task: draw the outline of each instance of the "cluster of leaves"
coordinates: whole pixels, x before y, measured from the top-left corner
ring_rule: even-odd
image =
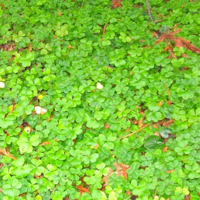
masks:
[[[163,51],[166,47],[166,42],[161,37],[158,44],[153,32],[166,33],[176,25],[182,30],[178,34],[178,38],[184,38],[199,47],[199,30],[198,1],[174,0],[165,1],[159,0],[150,1],[155,22],[150,22],[145,0],[129,0],[117,1],[121,4],[114,9],[112,1],[108,0],[19,0],[0,0],[0,46],[1,52],[0,67],[0,180],[0,199],[60,200],[64,199],[77,200],[122,200],[135,199],[139,200],[158,199],[183,200],[185,198],[198,199],[200,171],[199,163],[200,95],[199,83],[200,79],[198,51],[194,52],[186,48],[175,45],[170,40],[170,51],[173,47],[173,55],[170,59],[168,51]]]

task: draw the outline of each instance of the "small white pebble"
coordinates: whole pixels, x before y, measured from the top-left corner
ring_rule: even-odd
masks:
[[[97,84],[97,89],[103,89],[103,85],[99,82]]]
[[[0,88],[4,88],[5,87],[5,83],[4,82],[0,82]]]
[[[41,110],[41,107],[37,106],[35,108],[36,113],[39,114],[40,114]]]
[[[45,114],[47,111],[47,110],[42,108],[42,110],[41,114]]]
[[[39,106],[36,106],[35,109],[36,113],[39,114],[43,114],[47,112],[47,110]]]

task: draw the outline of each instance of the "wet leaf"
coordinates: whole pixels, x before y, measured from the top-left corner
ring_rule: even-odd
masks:
[[[153,149],[151,150],[155,149],[158,149],[163,147],[163,145],[160,137],[153,135],[151,136],[150,136],[145,140],[144,147],[148,149]]]
[[[169,134],[171,134],[173,132],[169,129],[164,129],[160,131],[160,135],[164,138],[169,138]]]

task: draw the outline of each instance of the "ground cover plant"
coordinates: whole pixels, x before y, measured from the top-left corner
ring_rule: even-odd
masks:
[[[20,200],[24,199],[33,200],[126,200],[130,199],[145,200],[196,200],[200,198],[200,166],[199,140],[200,132],[200,80],[199,55],[200,51],[199,32],[199,1],[195,0],[149,0],[150,9],[144,0],[119,0],[0,0],[0,199],[7,200]]]

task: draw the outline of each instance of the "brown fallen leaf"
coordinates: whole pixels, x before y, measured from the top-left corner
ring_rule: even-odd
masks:
[[[121,0],[112,0],[112,9],[113,9],[123,6],[121,4]]]
[[[153,37],[157,37],[157,33],[155,31],[151,33]]]
[[[170,170],[166,171],[166,173],[171,173],[175,171],[176,170]]]
[[[186,71],[190,69],[190,67],[186,66],[182,68],[181,67],[180,71]]]
[[[97,144],[94,148],[95,149],[99,149],[97,148],[101,145]]]
[[[0,45],[0,49],[3,49],[5,51],[8,49],[8,45],[6,44],[2,45]]]
[[[167,84],[165,84],[166,90],[167,90],[167,94],[170,98],[170,94],[169,89]]]
[[[15,108],[15,100],[12,101],[12,106],[10,112],[11,113],[15,110],[16,106]]]
[[[109,129],[110,126],[106,123],[105,122],[104,127],[106,130]]]
[[[9,132],[8,134],[7,130],[2,131],[5,133],[3,134],[7,134],[5,135],[9,136]]]
[[[41,174],[40,176],[37,176],[35,173],[34,175],[34,178],[37,179],[39,179],[43,177],[45,175]]]
[[[170,59],[174,58],[177,59],[177,56],[174,54],[172,45],[169,45],[167,41],[166,43],[167,45],[168,46],[164,48],[163,52],[167,51],[167,49],[170,54],[167,58]]]
[[[17,160],[17,158],[12,155],[7,151],[5,150],[7,149],[0,149],[0,154],[5,155],[9,157],[14,160]]]
[[[138,123],[139,122],[135,119],[131,122],[133,122],[133,124],[137,125]]]
[[[108,184],[108,180],[110,176],[114,173],[111,167],[109,167],[109,170],[107,175],[102,178],[103,183],[104,181],[104,186],[102,187],[104,187]]]
[[[166,146],[161,150],[166,153],[168,151],[168,147]]]
[[[18,196],[20,196],[24,197],[28,194],[25,193],[23,193]]]
[[[143,123],[143,118],[141,118],[138,122],[139,129],[140,128],[142,128],[144,124]]]
[[[44,141],[46,142],[43,142],[39,145],[41,146],[50,145],[52,143],[50,142]]]
[[[163,126],[163,122],[164,123],[166,119],[163,119],[157,122],[160,126]]]
[[[76,48],[70,45],[68,45],[69,50],[70,49],[73,49]]]
[[[125,165],[121,163],[114,163],[113,165],[115,166],[116,170],[117,171],[113,171],[111,167],[109,167],[109,170],[107,175],[103,177],[102,181],[104,182],[103,187],[103,188],[108,184],[108,180],[110,176],[114,173],[118,176],[123,176],[126,180],[128,177],[128,175],[126,171],[128,168],[131,168],[127,165]]]
[[[139,8],[143,7],[142,4],[134,4],[133,7],[135,8]]]
[[[163,144],[166,144],[168,142],[169,138],[165,138],[163,142]]]
[[[0,49],[3,49],[5,51],[10,51],[14,50],[15,46],[15,44],[13,43],[9,44],[0,45]]]
[[[156,123],[152,125],[154,129],[155,128],[158,128],[158,124]]]
[[[126,179],[127,179],[127,175],[128,177],[126,170],[131,167],[127,166],[129,165],[125,165],[121,163],[114,163],[113,165],[115,166],[116,170],[116,172],[114,172],[118,175],[116,176],[122,176]]]
[[[154,133],[155,136],[159,136],[160,138],[160,134],[157,132]]]
[[[106,23],[103,28],[103,31],[101,40],[103,43],[104,40],[103,35],[105,34],[107,25]]]
[[[127,166],[129,165],[125,165],[121,163],[117,164],[117,163],[112,164],[116,167],[117,171],[116,170],[117,176],[118,176],[122,175],[126,180],[128,177],[127,171],[126,170],[131,167]]]
[[[89,193],[89,189],[86,188],[81,185],[75,187],[79,190],[79,191],[81,195],[85,192],[88,193]]]
[[[160,36],[156,42],[156,44],[159,44],[161,42],[165,42],[167,45],[164,50],[168,50],[171,56],[171,57],[176,58],[176,57],[173,52],[173,45],[171,44],[175,43],[174,46],[178,48],[182,47],[188,50],[190,50],[195,53],[200,54],[200,48],[194,46],[190,41],[180,37],[176,37],[174,36],[182,30],[180,29],[174,30],[176,27],[175,25],[172,29],[172,31],[169,33],[164,33]],[[187,56],[185,53],[183,56]]]
[[[49,121],[55,116],[51,116],[46,120]]]
[[[177,59],[176,55],[171,51],[169,51],[170,55],[166,58],[170,59],[174,58]]]
[[[135,200],[139,197],[135,195],[131,195],[131,200]]]
[[[105,24],[103,28],[103,32],[102,35],[104,35],[106,31],[107,24]]]
[[[174,123],[175,120],[174,119],[170,119],[170,120],[163,122],[163,126],[166,127],[167,127]]]
[[[169,107],[172,103],[169,99],[168,102]]]
[[[182,57],[187,57],[189,56],[183,53],[181,53]]]
[[[4,5],[2,4],[0,4],[0,7],[4,10],[6,10]]]
[[[191,200],[191,195],[189,194],[185,196],[184,199],[185,200]]]
[[[190,50],[198,54],[200,54],[200,48],[196,47],[191,43],[189,43],[191,42],[183,38],[179,37],[175,38],[173,38],[174,42],[175,42],[175,46],[179,48],[182,47],[187,48],[185,49]]]
[[[171,45],[167,45],[164,49],[163,52],[168,51],[166,50],[171,51],[173,50],[173,49]]]
[[[30,43],[28,47],[28,52],[31,52],[32,50],[32,43]]]
[[[62,13],[58,11],[58,13],[57,11],[58,16],[62,16]]]
[[[141,110],[139,112],[143,117],[144,115],[144,111],[141,107]]]
[[[11,43],[8,49],[8,51],[13,51],[15,47],[14,43]]]
[[[29,125],[27,122],[23,121],[21,125],[18,127],[23,128],[30,126]]]
[[[154,129],[155,128],[158,128],[158,125],[165,127],[167,127],[171,125],[171,123],[172,125],[175,120],[173,119],[168,120],[170,119],[164,119],[162,120],[161,120],[157,122],[152,125]]]

